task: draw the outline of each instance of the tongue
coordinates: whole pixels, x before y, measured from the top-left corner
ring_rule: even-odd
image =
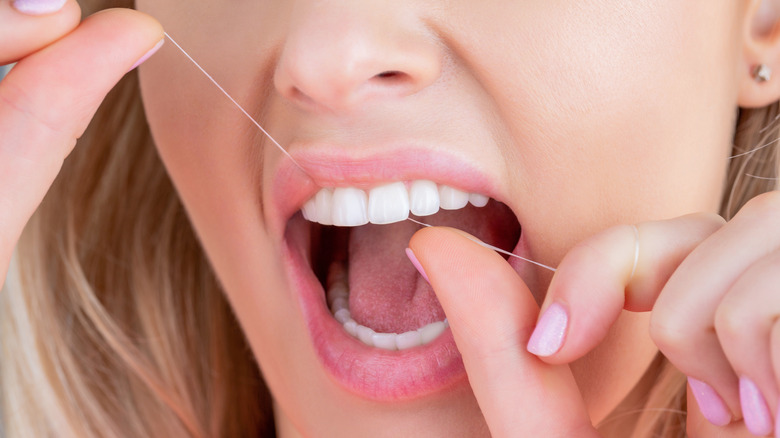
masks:
[[[348,264],[350,296],[349,300],[350,314],[358,323],[383,333],[401,333],[417,329],[433,322],[443,320],[445,315],[431,287],[417,272],[404,253],[411,236],[421,227],[410,221],[403,221],[389,225],[370,225],[354,228],[350,234]],[[515,217],[505,205],[491,201],[489,206],[484,208],[467,207],[456,211],[441,211],[434,216],[423,218],[429,224],[455,227],[474,235],[482,240],[504,249],[511,250],[519,238],[519,229]]]

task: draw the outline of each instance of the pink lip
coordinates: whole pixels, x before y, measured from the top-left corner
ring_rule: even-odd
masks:
[[[386,152],[361,158],[356,158],[334,147],[319,146],[306,149],[301,152],[291,152],[292,157],[304,170],[288,159],[282,160],[274,178],[271,190],[271,201],[275,206],[276,216],[269,218],[270,225],[274,231],[283,232],[288,219],[300,209],[303,204],[322,187],[349,187],[368,188],[384,182],[427,179],[446,184],[468,192],[480,193],[497,200],[502,201],[496,190],[496,186],[489,178],[474,167],[462,160],[444,153],[415,148],[396,149],[388,148]]]
[[[308,224],[299,216],[291,217],[299,210],[301,205],[323,187],[353,186],[367,188],[382,182],[427,179],[450,184],[463,190],[485,194],[495,199],[496,195],[493,183],[472,166],[451,156],[417,149],[396,150],[364,158],[355,158],[331,148],[327,153],[304,152],[293,153],[293,158],[305,169],[305,173],[289,160],[283,160],[273,180],[271,188],[271,201],[275,207],[275,217],[269,218],[271,228],[284,234],[283,257],[291,287],[297,292],[305,322],[320,361],[333,379],[344,388],[360,397],[378,401],[394,401],[414,399],[448,389],[457,384],[467,384],[465,369],[451,333],[448,329],[432,343],[404,351],[390,351],[369,347],[349,335],[333,317],[327,308],[323,288],[310,267],[308,257]]]

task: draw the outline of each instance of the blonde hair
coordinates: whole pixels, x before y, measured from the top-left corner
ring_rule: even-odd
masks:
[[[9,287],[0,297],[0,424],[8,438],[59,436],[83,437],[214,436],[274,436],[270,397],[243,334],[196,239],[183,208],[157,156],[143,114],[136,75],[130,73],[109,95],[23,234],[18,247],[18,287]],[[635,437],[684,436],[685,378],[660,355],[642,380],[653,388],[648,394],[632,394],[603,425],[625,424],[635,427]],[[778,160],[778,148],[772,145],[731,161],[723,214],[728,217],[753,196],[777,188]],[[740,111],[734,149],[736,154],[779,139],[777,103],[764,109]],[[97,9],[86,1],[86,14]]]
[[[273,436],[270,398],[246,340],[192,231],[185,212],[156,153],[145,121],[136,74],[130,74],[111,92],[25,230],[18,246],[18,287],[9,287],[0,296],[0,383],[1,423],[7,437],[150,437]]]

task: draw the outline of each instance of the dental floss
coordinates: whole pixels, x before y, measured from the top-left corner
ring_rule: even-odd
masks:
[[[495,251],[508,256],[514,257],[527,262],[538,266],[556,273],[556,269],[544,264],[528,259],[510,252],[504,250],[479,240],[471,236],[467,235],[468,238],[481,246]],[[427,224],[417,220],[411,218],[407,218],[407,220],[426,227],[432,227],[432,225]]]
[[[198,63],[166,32],[164,32],[165,37],[169,39],[182,53],[185,57],[203,73],[253,124],[285,155],[298,167],[304,172],[308,174],[303,168],[235,99]],[[516,258],[548,270],[556,273],[556,269],[547,265],[531,260],[478,240],[471,239],[476,243],[484,247],[508,256]],[[767,147],[780,140],[779,138],[745,152],[728,157],[729,160],[750,154]],[[631,275],[633,277],[636,267],[638,256],[638,231],[635,225],[633,225],[637,235],[634,265]],[[431,225],[422,222],[411,218],[406,219],[424,227],[431,227]],[[748,174],[746,174],[750,177],[761,179],[774,180],[778,178],[769,178]]]
[[[206,71],[203,67],[166,32],[164,32],[164,36],[196,67],[211,81],[213,85],[233,103],[268,139],[285,155],[298,167],[305,173],[308,173],[259,123]],[[511,256],[554,272],[556,269],[546,265],[517,255],[481,241],[473,239],[472,240],[482,246],[508,256]],[[431,227],[431,225],[409,218],[406,219],[423,226]]]
[[[632,223],[632,227],[634,232],[635,242],[635,246],[633,266],[627,283],[630,283],[633,278],[635,274],[638,263],[640,249],[639,244],[640,239],[638,227]]]
[[[184,55],[238,108],[268,139],[302,171],[308,174],[298,162],[266,131],[241,105],[198,63],[166,32],[164,32],[164,36],[170,40]]]

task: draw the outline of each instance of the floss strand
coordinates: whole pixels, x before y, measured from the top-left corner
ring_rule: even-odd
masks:
[[[308,173],[260,124],[196,61],[193,57],[166,32],[164,32],[164,36],[213,84],[222,94],[226,96],[235,107],[247,118],[286,156],[307,175]],[[508,256],[516,258],[548,270],[555,273],[556,269],[547,265],[519,256],[510,252],[478,240],[471,239],[476,243],[482,246]],[[422,226],[431,227],[431,225],[409,218],[407,219]]]

